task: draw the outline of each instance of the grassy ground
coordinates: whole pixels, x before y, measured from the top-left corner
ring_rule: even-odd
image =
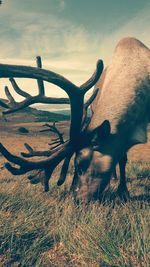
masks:
[[[40,184],[35,186],[29,184],[25,176],[21,176],[15,177],[10,174],[2,167],[0,176],[1,208],[0,212],[1,222],[0,238],[1,242],[0,259],[0,266],[19,266],[23,267],[38,266],[44,267],[49,266],[57,266],[61,267],[65,266],[110,267],[148,267],[150,262],[150,240],[149,209],[150,173],[149,144],[141,151],[145,158],[136,157],[141,154],[138,149],[130,152],[129,161],[127,168],[128,186],[131,197],[127,204],[121,203],[114,193],[117,185],[117,181],[113,181],[106,193],[107,202],[100,205],[98,203],[90,204],[87,210],[80,206],[75,206],[72,196],[68,194],[68,186],[71,179],[72,169],[71,167],[68,177],[68,182],[64,187],[60,188],[56,187],[55,182],[58,176],[59,168],[55,172],[52,182],[50,192],[44,194]],[[22,149],[21,142],[29,137],[13,134],[10,138],[5,134],[1,133],[1,141],[14,152]],[[32,140],[36,147],[38,138],[43,136],[36,136],[32,131]],[[0,167],[5,162],[2,156],[0,158]],[[45,136],[44,141],[46,146],[49,136]],[[43,142],[40,147],[44,148]]]

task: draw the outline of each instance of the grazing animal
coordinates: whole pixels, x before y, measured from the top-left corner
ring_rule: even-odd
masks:
[[[120,183],[118,189],[118,194],[125,199],[128,194],[126,183],[125,169],[127,160],[127,151],[133,146],[137,144],[146,143],[147,139],[147,126],[150,121],[150,50],[142,43],[140,41],[133,38],[123,38],[118,44],[114,52],[111,63],[109,65],[105,70],[97,83],[95,87],[100,89],[95,99],[92,104],[92,110],[93,114],[87,130],[93,134],[92,146],[91,144],[78,152],[76,158],[76,170],[79,181],[78,193],[84,201],[88,201],[95,196],[95,197],[100,199],[104,190],[108,184],[117,163],[120,165]]]
[[[111,178],[117,164],[119,163],[120,169],[120,183],[118,188],[118,192],[121,197],[125,199],[128,195],[125,170],[128,150],[133,146],[147,141],[147,126],[150,119],[150,50],[138,40],[134,38],[125,38],[120,41],[115,50],[111,62],[102,73],[103,66],[102,61],[98,62],[96,73],[84,84],[78,87],[63,77],[55,73],[38,68],[8,65],[0,65],[0,77],[25,77],[37,79],[39,88],[39,95],[34,97],[24,92],[18,88],[14,79],[10,79],[16,92],[27,98],[19,104],[12,99],[7,87],[6,93],[10,101],[10,105],[1,103],[4,107],[8,109],[5,113],[14,112],[31,104],[39,102],[44,103],[69,103],[64,99],[60,101],[55,99],[49,98],[44,95],[44,89],[43,80],[54,83],[66,91],[70,99],[71,109],[72,114],[71,117],[70,140],[47,153],[48,159],[37,162],[27,160],[23,158],[14,156],[0,143],[0,152],[11,162],[18,165],[19,169],[8,163],[6,165],[7,169],[15,175],[22,174],[35,169],[38,170],[36,175],[28,177],[32,183],[36,182],[43,177],[46,192],[49,188],[48,182],[54,170],[59,163],[64,160],[58,184],[61,185],[65,180],[70,160],[75,151],[75,172],[71,188],[76,191],[77,197],[86,203],[93,199],[97,199],[101,200],[103,193]],[[96,83],[94,93],[90,99],[84,104],[83,100],[84,94]],[[86,116],[87,108],[91,103],[92,115],[87,123]],[[27,157],[39,154],[31,149]]]

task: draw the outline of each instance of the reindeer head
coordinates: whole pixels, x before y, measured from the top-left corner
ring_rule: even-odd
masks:
[[[78,200],[82,200],[84,203],[88,202],[93,199],[94,200],[101,198],[101,194],[110,177],[111,173],[112,165],[111,155],[108,154],[106,150],[107,150],[106,145],[107,141],[111,139],[110,126],[109,121],[106,120],[99,126],[95,129],[91,131],[87,131],[84,136],[85,140],[88,140],[85,146],[76,153],[75,162],[75,166],[76,192],[76,196]]]
[[[86,201],[94,197],[98,196],[105,181],[105,177],[109,174],[111,166],[111,161],[109,156],[103,156],[102,149],[103,139],[108,137],[110,134],[110,126],[108,121],[104,121],[101,125],[92,131],[88,131],[87,109],[94,99],[98,91],[96,91],[84,105],[84,95],[98,80],[103,70],[103,64],[101,60],[98,62],[96,71],[88,81],[79,87],[78,87],[63,77],[53,72],[42,69],[41,59],[38,56],[37,61],[37,68],[23,66],[5,65],[0,64],[0,77],[9,77],[13,87],[16,92],[24,97],[26,99],[19,103],[15,101],[7,87],[5,88],[5,92],[8,98],[9,102],[7,103],[0,101],[0,105],[7,109],[4,113],[6,114],[14,112],[35,103],[70,103],[71,109],[70,140],[63,143],[49,151],[43,152],[43,156],[48,156],[48,159],[36,162],[27,160],[24,157],[42,156],[42,152],[34,151],[28,144],[24,144],[28,150],[28,153],[22,153],[22,157],[14,156],[0,143],[0,151],[8,161],[19,166],[19,168],[13,167],[10,163],[6,163],[6,167],[13,175],[20,175],[33,170],[38,170],[35,176],[29,176],[31,183],[37,183],[42,177],[44,181],[45,192],[49,190],[49,180],[54,170],[59,163],[64,160],[61,171],[60,177],[58,181],[58,185],[61,185],[65,180],[70,160],[74,153],[76,153],[75,160],[75,174],[73,182],[73,186],[78,182],[78,186],[77,190],[79,197]],[[37,96],[32,96],[20,89],[15,80],[10,77],[30,78],[37,79],[39,92]],[[55,98],[46,97],[43,81],[47,81],[59,86],[68,94],[70,100],[63,98],[59,99]]]

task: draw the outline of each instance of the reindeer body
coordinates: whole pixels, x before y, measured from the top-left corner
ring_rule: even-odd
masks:
[[[130,147],[137,143],[145,143],[147,140],[146,127],[150,117],[150,50],[139,41],[133,38],[126,38],[121,40],[116,48],[111,64],[107,67],[104,79],[102,75],[96,86],[101,89],[92,105],[93,115],[90,123],[89,128],[93,129],[100,125],[105,120],[109,120],[111,127],[111,133],[116,134],[120,138],[121,136],[122,143],[125,139],[126,146]],[[103,83],[101,87],[101,80],[103,80]]]
[[[119,161],[120,165],[121,179],[119,187],[120,194],[126,194],[127,192],[125,177],[126,154],[129,148],[136,144],[142,143],[146,143],[147,139],[147,125],[150,120],[150,50],[139,41],[133,38],[125,38],[119,42],[115,50],[111,63],[104,71],[95,87],[100,89],[95,100],[92,104],[92,117],[87,131],[93,131],[98,127],[106,120],[110,123],[110,133],[103,136],[97,134],[95,143],[98,145],[95,152],[91,155],[90,150],[87,158],[85,155],[86,148],[79,152],[76,158],[77,164],[76,162],[77,170],[79,165],[81,165],[91,156],[91,161],[85,171],[80,171],[81,174],[78,175],[79,181],[79,196],[85,201],[92,199],[93,195],[97,198],[101,198],[101,194],[109,182],[116,165]]]

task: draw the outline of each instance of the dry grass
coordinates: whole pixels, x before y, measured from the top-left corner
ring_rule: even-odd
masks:
[[[129,162],[127,167],[128,177],[128,186],[131,196],[130,200],[125,204],[121,203],[117,198],[114,198],[114,192],[116,185],[115,181],[111,184],[106,193],[107,203],[99,205],[98,203],[90,204],[87,210],[80,206],[76,206],[72,198],[68,193],[69,175],[67,185],[61,188],[56,187],[55,182],[58,176],[59,168],[55,172],[52,182],[50,192],[44,194],[40,185],[33,186],[29,184],[25,176],[15,177],[10,174],[2,167],[0,176],[1,206],[1,230],[0,234],[1,244],[0,258],[1,266],[39,266],[44,267],[49,266],[92,267],[149,267],[150,246],[149,227],[149,218],[150,162],[150,143],[147,145],[141,147],[143,156],[140,158],[140,146],[131,151],[129,157]],[[12,152],[23,151],[22,142],[28,142],[32,136],[32,145],[45,149],[49,140],[48,134],[44,136],[44,140],[42,141],[43,136],[39,134],[32,128],[29,136],[20,135],[15,133],[15,128],[12,129],[12,135],[6,133],[4,128],[1,134],[1,140]],[[0,157],[0,167],[4,162],[3,157]],[[72,172],[72,168],[70,168],[70,175]],[[115,199],[112,201],[108,200]]]

